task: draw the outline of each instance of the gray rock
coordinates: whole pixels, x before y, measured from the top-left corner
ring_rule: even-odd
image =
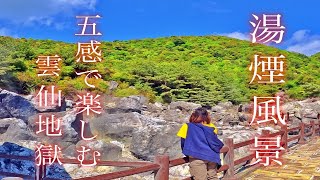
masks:
[[[320,100],[318,99],[319,100],[313,99],[305,99],[307,100],[299,101],[299,102],[304,109],[312,109],[312,111],[320,113]]]
[[[152,117],[157,117],[165,119],[166,119],[168,118],[164,118],[166,111],[167,109],[168,111],[168,106],[165,106],[158,102],[154,103],[149,103],[146,105],[146,109],[143,111],[142,112],[143,115],[148,115]],[[175,112],[177,111],[171,110]],[[180,109],[179,111],[181,112]],[[171,119],[170,117],[169,119]]]
[[[171,102],[169,106],[169,109],[173,110],[178,109],[182,111],[186,111],[188,112],[192,111],[197,108],[202,106],[199,104],[188,102],[180,101],[176,101],[178,102]]]
[[[141,113],[143,106],[144,102],[145,104],[147,100],[145,97],[141,96],[128,96],[130,97],[125,97],[120,99],[120,100],[115,98],[114,106],[112,107],[109,106],[109,107],[105,109],[107,113],[112,114],[121,113],[136,112]],[[111,104],[110,102],[109,104]]]
[[[218,103],[218,107],[219,106],[225,109],[229,109],[233,107],[233,106],[232,102],[228,102],[230,101],[226,102],[222,102]]]
[[[13,142],[20,140],[35,140],[37,139],[34,133],[31,131],[23,120],[14,118],[7,118],[5,119],[1,119],[0,124],[1,129],[2,133],[1,137],[2,141],[6,141]]]
[[[122,156],[122,148],[113,143],[106,143],[101,140],[86,141],[82,140],[77,143],[76,148],[79,150],[83,146],[91,149],[91,152],[96,151],[97,151],[102,155],[99,157],[97,157],[98,159],[103,160],[117,160],[121,158]],[[91,155],[87,157],[87,158],[92,160],[93,156],[89,153]]]
[[[288,135],[299,135],[300,131],[298,130],[294,131],[292,131],[288,132]]]
[[[249,115],[244,113],[238,113],[240,123],[241,122],[248,122],[249,120]]]
[[[257,135],[257,131],[240,130],[236,131],[229,129],[231,130],[223,130],[223,135],[218,138],[221,140],[222,140],[225,138],[232,138],[234,143],[239,143],[253,138]],[[248,155],[253,152],[250,150],[250,146],[244,146],[246,147],[239,148],[235,150],[235,159],[240,159],[238,158],[244,157],[247,155]]]
[[[180,157],[181,155],[180,138],[176,136],[176,134],[181,126],[182,125],[175,123],[164,125],[155,125],[143,126],[134,131],[133,134],[132,142],[130,146],[130,151],[137,157],[144,160],[148,160],[152,161],[155,155],[168,154],[172,158]]]
[[[221,106],[215,105],[217,106],[213,106],[211,109],[212,112],[220,112],[224,111],[224,108]]]
[[[164,106],[160,103],[157,102],[153,104],[151,103],[147,104],[147,109],[145,110],[151,113],[162,113],[160,112],[164,110]]]
[[[53,164],[47,167],[46,179],[47,178],[58,179],[71,180],[72,180],[72,179],[69,174],[64,168],[64,167],[56,163],[54,164]]]
[[[214,113],[213,116],[214,119],[219,122],[220,121],[224,122],[222,123],[225,124],[230,124],[230,122],[234,122],[239,121],[239,118],[237,113],[227,112],[223,112],[219,113]]]
[[[103,113],[99,116],[91,120],[90,121],[90,126],[91,130],[94,134],[98,134],[101,138],[108,137],[116,137],[120,138],[125,137],[132,137],[132,134],[135,128],[136,128],[150,124],[163,124],[164,122],[163,120],[155,118],[148,117],[140,114],[136,112],[132,112],[128,113],[124,113],[112,114]]]
[[[66,108],[73,108],[73,107],[75,103],[71,100],[66,100],[68,99],[65,100],[66,104]]]
[[[0,118],[7,118],[12,117],[10,113],[9,113],[5,107],[0,106]]]
[[[36,110],[33,104],[25,98],[15,93],[4,90],[0,90],[0,119],[3,118],[12,118],[12,117],[21,119],[25,121],[27,121],[28,118],[36,113]]]
[[[60,140],[58,141],[66,142],[66,144],[74,144],[79,141],[80,137],[81,138],[79,133],[76,131],[79,129],[74,129],[74,127],[72,125],[77,119],[76,111],[74,110],[73,110],[66,112],[66,114],[62,117],[62,121],[61,128],[63,132],[62,131],[62,136]]]
[[[308,98],[307,100],[301,101],[297,101],[289,102],[283,105],[283,109],[287,112],[296,114],[295,115],[295,116],[299,116],[301,118],[309,115],[314,116],[311,114],[316,114],[320,113],[320,101],[310,101]]]
[[[233,113],[240,112],[244,111],[243,110],[242,107],[243,109],[244,105],[239,106],[241,107],[233,106],[231,102],[221,102],[211,108],[211,111],[214,112],[219,113],[223,113],[229,111],[233,111]]]
[[[244,104],[243,106],[242,104],[241,110],[242,108],[241,112],[246,112],[246,113],[250,112],[253,107],[252,105],[248,104]]]
[[[71,145],[63,149],[62,153],[63,153],[65,157],[70,158],[77,158],[78,154],[79,155],[77,151],[76,145],[74,144]]]
[[[142,126],[142,123],[140,119],[140,114],[135,112],[130,113],[109,114],[103,113],[90,121],[90,125],[91,131],[95,133],[93,134],[98,134],[103,137],[110,136],[119,137],[132,136],[133,129]]]
[[[232,126],[240,125],[238,124],[241,122],[238,121],[229,121],[229,125]]]
[[[164,121],[173,122],[177,122],[181,123],[188,122],[189,118],[191,114],[192,113],[183,113],[181,110],[177,109],[169,109],[162,111],[159,116],[159,118],[166,120]]]
[[[155,102],[154,105],[160,109],[167,109],[167,107],[158,102]]]
[[[61,119],[60,123],[60,127],[62,134],[61,136],[47,136],[45,131],[37,134],[39,141],[46,142],[58,145],[62,148],[67,147],[78,142],[80,138],[77,131],[76,131],[73,126],[72,128],[73,123],[76,121],[76,113],[75,109],[70,111],[65,112],[45,113],[40,113],[36,115],[30,117],[28,121],[29,123],[29,127],[35,134],[39,129],[39,115],[42,115],[42,120],[45,121],[47,116],[51,119],[51,115],[55,115],[54,116],[57,123],[57,119]],[[46,126],[44,124],[43,129],[45,130]],[[80,131],[80,127],[79,129],[76,129]]]
[[[35,161],[30,161],[15,159],[0,158],[0,166],[1,172],[7,172],[19,174],[28,175],[33,174],[35,173],[34,162]],[[4,142],[0,147],[0,153],[3,154],[19,156],[25,156],[30,157],[34,156],[34,151],[30,149],[23,147],[13,143],[8,142]],[[4,176],[0,176],[1,179]]]
[[[47,96],[48,100],[48,104],[47,106],[41,105],[43,106],[40,106],[39,101],[39,97],[33,97],[31,101],[34,105],[38,112],[55,112],[66,111],[66,106],[67,108],[65,97],[61,97],[61,106],[59,106],[59,99],[58,94],[54,94],[54,104],[51,103],[52,99],[52,94],[50,93],[49,92]],[[44,102],[44,98],[43,96],[43,100]]]
[[[307,108],[309,109],[303,109],[303,117],[313,119],[317,119],[318,118],[318,114],[319,114],[315,109],[311,109]]]
[[[238,112],[243,112],[243,105],[241,103],[238,108]]]
[[[110,81],[109,84],[109,90],[114,90],[118,87],[118,83],[115,81]]]
[[[19,156],[34,156],[34,151],[32,150],[21,146],[10,142],[7,142],[3,143],[0,147],[0,153],[3,154]]]

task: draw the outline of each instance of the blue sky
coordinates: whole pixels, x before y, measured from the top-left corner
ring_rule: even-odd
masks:
[[[251,14],[275,14],[280,13],[283,18],[283,24],[286,28],[284,39],[279,47],[285,49],[302,53],[307,55],[311,55],[320,51],[320,25],[319,21],[320,17],[319,10],[320,4],[320,0],[310,0],[306,1],[296,0],[262,0],[258,1],[246,0],[237,1],[235,0],[0,0],[0,35],[10,36],[19,38],[48,39],[56,40],[75,43],[80,39],[73,34],[80,32],[75,16],[80,15],[101,15],[102,19],[98,20],[98,28],[104,34],[100,39],[107,41],[137,39],[187,35],[223,35],[240,39],[249,39],[249,33],[253,30],[249,23],[252,18]]]

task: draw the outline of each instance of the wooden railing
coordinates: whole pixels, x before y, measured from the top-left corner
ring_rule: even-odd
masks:
[[[89,177],[79,178],[76,180],[104,180],[120,178],[142,173],[147,172],[153,172],[155,180],[169,180],[169,171],[170,167],[182,165],[188,163],[189,161],[187,157],[170,160],[168,155],[160,155],[156,156],[153,162],[142,161],[138,162],[105,161],[99,161],[97,165],[98,166],[130,167],[130,169]],[[217,170],[224,173],[223,179],[240,179],[241,175],[235,173],[235,166],[239,165],[252,159],[256,156],[253,154],[243,157],[239,159],[235,159],[235,150],[252,144],[254,143],[254,139],[247,140],[243,142],[238,143],[234,143],[232,138],[224,138],[224,146],[220,151],[223,155],[223,165]],[[320,130],[320,123],[316,123],[313,121],[309,124],[300,123],[300,126],[288,129],[285,125],[279,132],[271,134],[269,131],[265,130],[262,131],[262,136],[274,137],[280,135],[281,137],[281,144],[287,151],[289,142],[296,140],[298,140],[299,145],[305,143],[305,137],[314,137]],[[45,180],[56,180],[46,177],[46,166],[36,166],[36,172],[34,176],[18,174],[6,172],[0,172],[0,175],[15,177],[21,177],[26,179]],[[0,153],[0,158],[16,159],[21,160],[32,160],[34,161],[33,157],[17,156],[1,155]],[[79,164],[79,162],[75,159],[60,159],[63,164]],[[288,138],[288,133],[293,131],[299,131],[299,134],[292,137]],[[304,133],[308,128],[310,132]],[[184,179],[186,180],[190,180],[191,177]],[[89,161],[86,163],[90,163]]]

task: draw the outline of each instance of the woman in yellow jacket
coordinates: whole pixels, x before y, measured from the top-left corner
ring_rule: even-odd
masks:
[[[223,146],[223,143],[218,139],[217,134],[217,129],[215,125],[211,121],[208,113],[206,109],[201,107],[196,109],[192,114],[189,119],[189,123],[183,124],[176,136],[181,137],[181,146],[183,154],[189,157],[189,161],[190,173],[195,180],[217,179],[217,166],[221,164],[220,154],[220,150]]]

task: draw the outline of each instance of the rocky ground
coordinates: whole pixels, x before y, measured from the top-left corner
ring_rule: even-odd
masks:
[[[101,152],[101,160],[135,161],[139,160],[152,161],[156,154],[167,154],[172,158],[182,157],[180,146],[180,139],[175,135],[183,123],[187,122],[192,111],[201,105],[187,102],[173,102],[169,104],[151,103],[143,96],[133,96],[122,98],[104,96],[103,114],[89,119],[89,125],[86,129],[86,135],[97,135],[96,139],[89,142],[81,141],[80,130],[80,120],[85,119],[75,113],[74,102],[64,99],[61,107],[54,106],[46,108],[37,107],[36,98],[32,96],[23,96],[4,90],[0,89],[0,140],[2,144],[0,152],[15,155],[32,155],[37,144],[43,143],[60,145],[64,158],[74,158],[78,156],[76,149],[84,145]],[[260,133],[263,127],[252,127],[248,125],[250,118],[249,105],[234,105],[230,102],[224,102],[208,109],[219,131],[219,139],[233,138],[235,143],[241,142],[251,138]],[[301,122],[309,123],[312,119],[318,122],[317,118],[320,112],[320,99],[308,99],[303,101],[289,101],[284,104],[283,111],[289,113],[290,119],[289,123],[290,127],[297,126]],[[63,165],[63,167],[51,166],[48,171],[48,175],[52,177],[62,177],[66,179],[97,175],[119,170],[124,168],[106,167],[83,168],[76,165]],[[36,134],[38,115],[54,115],[62,119],[61,127],[64,134],[60,137],[47,137],[43,134]],[[0,171],[17,172],[25,174],[34,174],[33,162],[21,161],[13,161],[1,158],[0,163]],[[179,179],[188,176],[188,165],[184,165],[170,169],[171,179]],[[236,150],[236,159],[250,153],[248,147]],[[153,175],[149,173],[130,177],[129,179],[152,179]],[[274,127],[269,129],[276,132],[278,127]]]

